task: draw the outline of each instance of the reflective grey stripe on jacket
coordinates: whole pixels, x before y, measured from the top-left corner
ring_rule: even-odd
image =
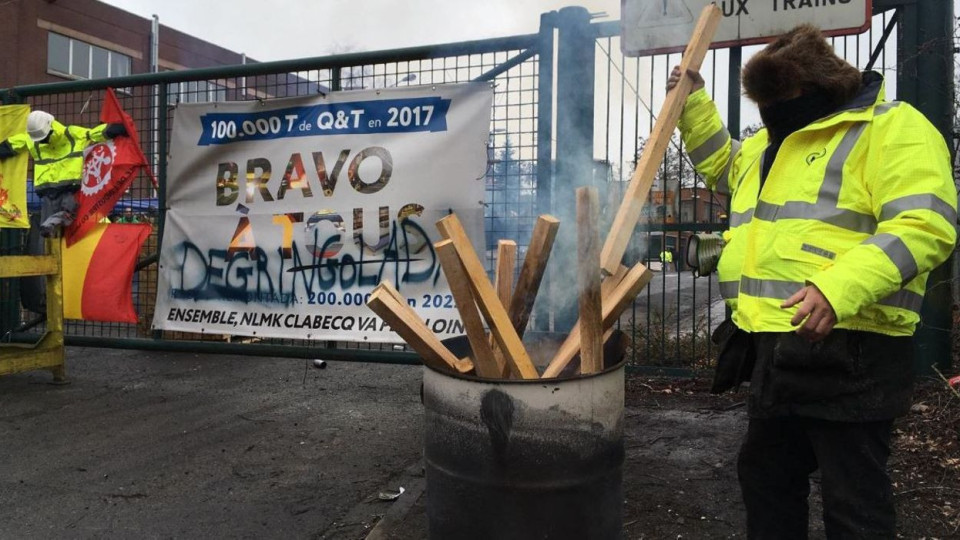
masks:
[[[84,153],[81,151],[75,151],[58,158],[52,158],[42,159],[34,161],[34,165],[46,165],[62,161],[67,159],[82,158]]]
[[[710,136],[707,140],[697,147],[688,151],[688,155],[695,166],[699,165],[708,159],[712,155],[721,149],[731,137],[725,126],[721,126],[714,134]]]
[[[716,187],[717,192],[728,196],[732,191],[730,187],[730,178],[731,167],[736,155],[738,154],[741,148],[742,144],[739,140],[733,139],[731,141],[731,151],[723,170],[718,179]]]
[[[933,211],[940,215],[951,224],[957,223],[957,211],[944,201],[932,194],[914,194],[889,201],[882,206],[880,220],[883,221],[891,219],[903,212],[914,210],[928,210]]]
[[[734,157],[739,151],[741,144],[739,140],[731,140],[731,136],[725,126],[722,126],[703,143],[694,149],[688,151],[688,154],[695,167],[698,167],[710,157],[723,148],[726,143],[730,141],[732,147],[723,171],[718,178],[716,189],[718,193],[729,195],[730,191],[729,180],[729,173]]]
[[[879,234],[865,240],[862,244],[869,244],[878,246],[897,268],[901,276],[901,285],[904,285],[917,276],[918,272],[918,267],[915,259],[905,243],[898,237],[892,234]]]
[[[739,291],[739,281],[719,281],[719,291],[722,298],[727,299],[736,299],[738,295]]]
[[[778,300],[785,300],[807,285],[803,282],[797,282],[778,280],[766,280],[742,276],[740,283],[740,290],[734,290],[737,282],[720,282],[721,295],[725,298],[735,298],[741,290],[746,295],[764,298],[770,298]],[[880,304],[903,309],[920,314],[923,301],[923,296],[912,291],[902,289],[876,302]]]
[[[758,200],[754,215],[758,219],[773,221],[781,219],[805,219],[822,221],[852,231],[872,234],[876,229],[876,218],[871,214],[864,214],[851,210],[838,208],[839,195],[843,177],[843,167],[867,125],[861,122],[854,125],[844,135],[836,149],[829,159],[819,193],[816,202],[811,203],[807,202],[793,201],[780,205]]]
[[[744,212],[732,212],[730,219],[730,226],[731,228],[739,226],[750,222],[754,214],[754,209],[750,209]]]

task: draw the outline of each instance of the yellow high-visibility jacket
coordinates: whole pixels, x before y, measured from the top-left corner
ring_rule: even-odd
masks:
[[[826,296],[838,318],[837,328],[868,331],[895,336],[912,335],[916,328],[929,272],[948,258],[956,243],[957,197],[948,150],[943,137],[921,113],[907,103],[885,102],[882,77],[868,72],[861,94],[840,110],[789,135],[782,144],[760,191],[763,153],[769,144],[766,128],[741,143],[731,139],[705,89],[689,95],[679,127],[693,163],[712,188],[731,195],[730,229],[724,235],[727,242],[717,267],[721,293],[733,309],[733,321],[748,332],[786,332],[796,330],[789,322],[798,308],[781,309],[782,302],[809,283],[815,285]]]
[[[54,120],[49,142],[39,143],[32,141],[25,132],[11,136],[8,141],[15,152],[28,151],[33,159],[34,171],[34,189],[39,194],[52,189],[70,186],[79,186],[82,177],[83,163],[83,150],[89,144],[106,140],[104,132],[108,124],[103,124],[90,129],[78,126],[66,126]]]

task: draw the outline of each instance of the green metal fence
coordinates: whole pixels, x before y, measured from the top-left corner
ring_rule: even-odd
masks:
[[[524,248],[538,212],[537,186],[538,34],[498,39],[370,53],[139,75],[105,80],[91,80],[17,87],[2,92],[5,103],[24,102],[55,115],[62,123],[96,125],[106,87],[116,88],[122,105],[138,125],[143,150],[157,172],[160,189],[155,189],[143,174],[118,204],[118,209],[130,208],[138,219],[154,223],[155,231],[144,247],[134,284],[134,301],[139,317],[139,324],[68,321],[67,344],[147,349],[188,350],[236,354],[275,355],[387,362],[417,362],[416,357],[401,347],[342,342],[319,342],[303,340],[253,340],[246,338],[155,331],[150,328],[157,285],[156,265],[164,218],[166,173],[166,159],[174,107],[181,102],[266,99],[356,89],[416,85],[432,85],[488,80],[494,89],[485,214],[489,260],[499,238],[512,238]],[[0,291],[5,320],[0,333],[5,339],[30,340],[43,330],[42,316],[18,307],[16,282],[2,279]],[[26,252],[28,244],[27,233],[4,230],[4,253]]]
[[[517,240],[521,258],[537,215],[549,212],[572,224],[575,187],[594,184],[602,193],[605,220],[612,218],[664,95],[662,84],[672,66],[681,63],[679,54],[626,59],[619,51],[619,22],[595,23],[583,7],[542,14],[538,34],[426,47],[295,60],[18,87],[0,92],[5,103],[24,102],[57,115],[63,122],[96,125],[105,87],[118,88],[122,104],[139,126],[144,153],[153,161],[161,185],[155,190],[143,175],[121,201],[162,232],[165,206],[166,157],[174,107],[181,102],[263,99],[365,88],[489,81],[494,90],[485,214],[488,269],[499,238]],[[390,362],[417,362],[415,355],[401,347],[341,342],[229,339],[219,336],[154,331],[150,327],[156,290],[156,265],[160,234],[154,234],[145,246],[135,284],[135,303],[141,320],[137,325],[72,321],[67,324],[67,344]],[[661,272],[620,322],[632,338],[631,362],[663,371],[684,370],[709,363],[715,352],[706,336],[726,316],[714,281],[704,277],[695,281],[680,263],[680,272]],[[680,260],[689,234],[724,229],[726,201],[705,191],[677,139],[662,167],[659,198],[654,192],[649,214],[637,229],[627,257],[658,267],[657,250],[668,246]],[[912,2],[874,0],[875,13],[871,30],[863,35],[833,39],[838,51],[858,67],[872,66],[887,75],[888,95],[895,95],[904,78],[899,59],[909,54],[923,54],[923,43],[909,37],[926,17]],[[570,225],[561,228],[546,281],[531,322],[533,331],[566,332],[577,316],[574,302],[553,276],[560,266],[574,264],[575,236]],[[732,133],[750,129],[751,112],[740,107],[739,66],[752,48],[711,51],[702,71]],[[17,284],[0,279],[0,337],[30,341],[43,328],[41,318],[16,306]],[[26,234],[4,230],[0,236],[0,251],[11,253],[26,250]],[[938,349],[944,341],[942,334],[932,337]],[[910,48],[897,50],[896,43],[911,42]],[[667,193],[677,191],[671,205]]]

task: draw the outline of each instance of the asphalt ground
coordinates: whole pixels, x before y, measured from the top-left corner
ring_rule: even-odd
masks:
[[[362,538],[376,518],[343,520],[368,500],[373,515],[392,503],[372,502],[380,491],[390,491],[390,479],[419,464],[421,455],[420,367],[330,361],[325,369],[315,369],[309,360],[204,355],[83,348],[67,348],[67,374],[72,384],[54,387],[47,371],[0,377],[0,538]]]
[[[420,401],[421,367],[328,361],[326,369],[315,369],[311,360],[135,351],[72,347],[67,349],[68,386],[54,386],[47,371],[0,377],[0,539],[61,538],[285,538],[419,540],[427,537],[425,481],[422,466],[423,409]],[[746,421],[742,410],[726,410],[699,398],[674,405],[662,400],[682,393],[657,390],[632,404],[629,391],[624,418],[624,538],[738,538],[744,526],[732,461]],[[633,386],[647,393],[647,383]]]

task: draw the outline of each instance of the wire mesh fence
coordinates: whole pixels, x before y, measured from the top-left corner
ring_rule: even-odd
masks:
[[[546,43],[542,34],[381,53],[367,53],[266,64],[256,69],[246,66],[164,73],[123,79],[117,97],[138,126],[142,149],[161,178],[157,187],[142,173],[118,204],[113,219],[152,223],[155,229],[144,246],[132,288],[138,324],[67,321],[66,333],[69,338],[89,338],[117,346],[138,346],[127,339],[168,343],[199,342],[281,345],[284,353],[309,355],[333,351],[373,350],[388,355],[404,347],[363,343],[271,339],[155,331],[151,327],[157,288],[157,258],[164,215],[165,168],[175,109],[181,103],[258,100],[364,89],[381,89],[417,85],[437,85],[484,80],[493,86],[494,95],[485,183],[485,260],[491,273],[498,239],[515,240],[522,261],[537,215],[551,211],[550,201],[569,194],[554,193],[543,181],[551,177],[556,155],[552,103],[557,97],[551,80],[549,89],[541,85],[554,77],[554,31],[548,28]],[[630,361],[635,365],[689,369],[707,365],[715,354],[708,334],[727,315],[714,277],[694,277],[682,260],[691,234],[723,231],[727,220],[727,199],[709,190],[690,162],[678,137],[674,137],[625,257],[631,262],[642,261],[659,273],[619,322],[632,338]],[[627,59],[620,51],[619,25],[612,23],[596,24],[593,118],[593,180],[604,192],[606,226],[619,205],[665,96],[664,83],[672,67],[680,63],[679,53]],[[710,51],[702,69],[707,87],[731,131],[741,134],[757,131],[760,121],[756,110],[730,87],[738,88],[740,58],[746,61],[759,47]],[[97,125],[106,87],[117,82],[103,79],[72,89],[68,82],[47,90],[35,86],[23,99],[35,109],[47,110],[65,124]],[[895,91],[896,30],[890,23],[891,11],[873,17],[871,30],[861,35],[832,39],[837,52],[859,68],[870,66],[887,76],[888,95]],[[0,237],[2,254],[26,253],[38,245],[24,232]],[[5,325],[34,335],[43,330],[41,314],[16,306],[17,325]],[[10,280],[0,280],[0,303],[15,301],[19,288]],[[548,313],[538,309],[533,324],[538,330],[551,330]],[[669,251],[673,264],[660,257]]]
[[[537,99],[538,60],[529,35],[423,50],[422,57],[397,60],[379,57],[375,54],[354,55],[359,61],[352,63],[341,60],[328,64],[325,58],[302,62],[295,70],[246,76],[227,68],[219,69],[215,77],[198,79],[195,73],[183,72],[182,80],[168,73],[166,82],[151,84],[148,80],[116,90],[121,104],[137,125],[144,153],[160,176],[160,186],[154,186],[147,174],[141,174],[117,204],[112,220],[124,222],[148,222],[155,226],[143,249],[133,283],[133,297],[139,323],[135,324],[69,320],[65,330],[69,342],[92,343],[78,338],[93,338],[119,346],[137,346],[131,340],[182,342],[258,343],[316,350],[344,349],[369,349],[391,352],[405,349],[401,346],[362,343],[256,338],[153,330],[151,326],[157,289],[157,263],[164,212],[163,203],[167,151],[172,132],[174,109],[181,103],[258,100],[356,90],[488,81],[494,93],[485,188],[485,260],[491,273],[498,239],[516,240],[522,257],[536,218]],[[36,91],[24,100],[34,109],[48,111],[64,124],[91,126],[99,124],[99,113],[104,97],[104,90],[62,91],[63,84],[52,92]],[[27,339],[44,331],[43,314],[17,305],[17,322],[5,338],[28,331]],[[3,254],[18,254],[43,249],[36,233],[17,232],[4,235]],[[13,280],[0,280],[0,291],[6,303],[18,302],[19,288]],[[116,82],[99,81],[104,88]],[[32,202],[33,211],[38,211],[37,202]]]

